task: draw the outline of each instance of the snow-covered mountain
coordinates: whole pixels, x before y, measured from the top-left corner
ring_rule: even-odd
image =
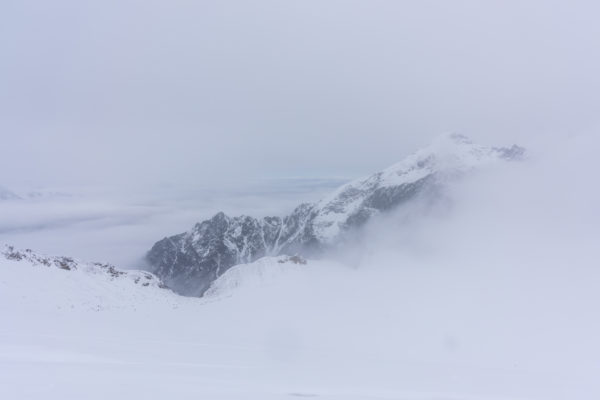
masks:
[[[0,248],[0,263],[5,291],[22,291],[20,296],[23,301],[27,298],[35,303],[29,307],[41,308],[50,307],[99,310],[115,307],[133,307],[140,297],[158,300],[175,296],[156,276],[146,271],[132,270],[121,270],[110,264],[83,262],[70,257],[42,255],[29,249],[19,250],[11,246],[6,245]],[[27,283],[27,279],[22,278],[23,274],[31,277],[32,281],[44,280],[45,284],[42,290],[47,296],[39,292],[32,296],[28,295],[29,291],[21,287],[17,283]],[[19,278],[12,282],[9,277],[18,272]],[[32,290],[35,283],[31,282]]]
[[[296,273],[302,274],[309,269],[314,269],[315,264],[320,264],[319,260],[307,260],[299,256],[277,256],[273,257],[264,257],[252,263],[237,265],[229,269],[212,283],[204,295],[206,297],[217,297],[232,294],[237,291],[252,288],[252,289],[280,281],[284,277]]]
[[[289,216],[257,218],[246,216],[230,217],[220,212],[210,219],[196,224],[191,231],[168,237],[156,243],[148,253],[146,258],[152,271],[174,290],[182,294],[195,296],[202,295],[217,278],[234,265],[251,262],[265,256],[284,255],[314,255],[342,242],[345,234],[361,226],[374,216],[390,210],[420,195],[436,192],[445,184],[477,167],[502,161],[520,160],[524,154],[524,149],[516,145],[500,148],[481,146],[458,134],[447,134],[438,138],[428,147],[416,152],[402,161],[368,177],[347,183],[317,203],[299,205]]]

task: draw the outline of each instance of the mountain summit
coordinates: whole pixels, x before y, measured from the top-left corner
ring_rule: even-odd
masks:
[[[221,212],[209,219],[197,224],[188,232],[165,238],[156,243],[147,254],[146,258],[151,270],[177,293],[193,296],[201,296],[217,278],[234,265],[251,262],[268,255],[314,254],[333,246],[342,240],[345,233],[364,224],[373,216],[391,210],[425,192],[436,190],[440,185],[477,167],[497,162],[519,160],[523,157],[525,150],[518,146],[497,148],[477,145],[463,135],[452,133],[440,136],[429,146],[409,156],[402,161],[368,177],[347,183],[317,203],[298,205],[289,216],[256,218],[245,216],[230,217]]]

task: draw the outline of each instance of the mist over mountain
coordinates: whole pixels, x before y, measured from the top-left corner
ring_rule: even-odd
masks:
[[[126,271],[102,263],[82,262],[66,253],[57,257],[15,248],[0,250],[0,309],[7,327],[0,342],[0,393],[2,397],[63,398],[162,398],[166,391],[181,398],[266,399],[283,400],[302,396],[328,399],[449,398],[487,400],[496,399],[593,400],[599,392],[595,370],[600,326],[595,318],[600,278],[596,260],[600,215],[597,211],[600,191],[589,179],[597,169],[596,137],[583,135],[540,149],[528,149],[524,161],[507,163],[506,154],[521,158],[521,149],[503,150],[452,140],[442,158],[431,159],[425,172],[409,168],[413,180],[444,164],[449,172],[434,189],[388,210],[371,215],[356,235],[343,238],[350,244],[324,253],[320,257],[270,256],[229,268],[212,282],[202,298],[180,296],[161,286],[159,278],[144,271]],[[347,184],[312,204],[327,204],[360,183],[371,182],[368,177]],[[374,175],[398,181],[398,165]],[[410,166],[427,154],[423,151],[399,165]],[[342,201],[339,214],[357,209]],[[374,192],[368,190],[357,197],[360,204]],[[33,375],[38,385],[27,384]]]
[[[203,398],[284,400],[299,397],[366,400],[451,398],[463,400],[522,399],[548,400],[595,399],[600,391],[595,367],[600,351],[597,340],[600,330],[596,314],[600,276],[596,260],[600,215],[597,211],[600,192],[589,180],[598,165],[594,136],[582,136],[543,151],[528,149],[524,162],[496,161],[476,168],[444,185],[443,201],[425,202],[418,196],[392,210],[371,217],[343,254],[329,253],[318,259],[281,256],[264,258],[228,269],[213,282],[202,298],[184,297],[159,287],[159,279],[145,272],[130,272],[85,262],[64,255],[57,257],[14,248],[0,251],[0,309],[6,326],[0,344],[0,393],[3,397],[125,399],[139,396],[159,400],[166,392],[184,399]],[[27,384],[33,375],[37,385]]]
[[[315,204],[300,204],[289,216],[256,218],[248,216],[230,217],[221,212],[210,219],[197,224],[191,231],[163,239],[155,244],[146,256],[150,269],[176,291],[186,295],[202,295],[212,282],[234,265],[251,262],[268,255],[296,255],[315,256],[343,245],[345,236],[360,228],[374,216],[390,211],[420,196],[422,202],[436,201],[444,187],[472,170],[500,161],[518,161],[524,157],[524,149],[516,145],[506,148],[496,148],[477,145],[464,136],[454,133],[440,136],[430,146],[419,151],[402,161],[366,178],[349,182]]]

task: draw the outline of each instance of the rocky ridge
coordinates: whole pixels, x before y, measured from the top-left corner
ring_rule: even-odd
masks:
[[[196,224],[190,231],[162,239],[155,244],[146,256],[150,269],[177,293],[193,296],[201,296],[215,280],[233,266],[252,262],[264,256],[291,255],[298,254],[312,256],[343,242],[345,234],[363,225],[373,217],[427,193],[435,195],[444,185],[476,168],[497,162],[520,160],[524,157],[524,149],[516,145],[500,148],[477,145],[464,136],[457,134],[447,134],[438,138],[428,147],[416,152],[402,161],[368,177],[347,183],[317,203],[305,203],[298,206],[288,215],[283,217],[273,216],[261,218],[242,216],[230,217],[221,212],[209,219]]]
[[[96,274],[101,275],[110,280],[127,280],[136,285],[147,287],[151,286],[165,289],[166,287],[159,278],[149,272],[138,270],[121,270],[112,265],[105,263],[96,263],[83,262],[70,257],[42,255],[31,250],[32,249],[20,250],[6,244],[0,251],[0,257],[10,261],[22,262],[29,265],[36,266],[43,266],[49,268],[54,268],[66,271],[79,271],[91,274]]]

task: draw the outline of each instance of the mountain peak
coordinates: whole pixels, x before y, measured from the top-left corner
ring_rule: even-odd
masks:
[[[441,174],[454,175],[466,172],[476,167],[497,162],[501,160],[510,161],[520,159],[524,153],[524,149],[515,145],[509,148],[500,148],[483,146],[475,143],[466,136],[455,132],[443,134],[435,138],[430,145],[419,150],[410,155],[403,160],[385,169],[379,174],[372,175],[368,180],[377,175],[379,184],[383,186],[396,186],[417,181],[431,174]],[[360,184],[360,179],[347,185],[353,185]]]

